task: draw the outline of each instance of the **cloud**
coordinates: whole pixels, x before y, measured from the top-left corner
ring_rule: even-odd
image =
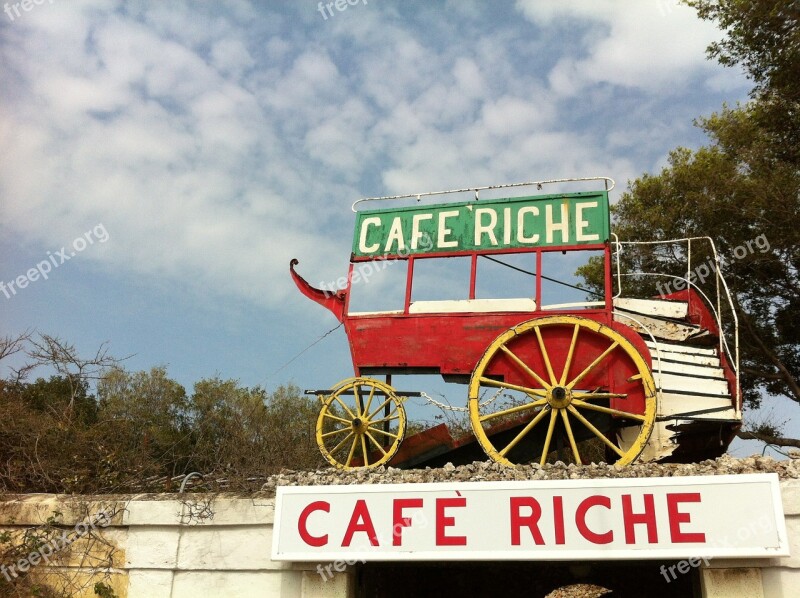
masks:
[[[683,7],[661,15],[651,4],[635,2],[517,2],[527,21],[479,3],[452,3],[446,12],[429,9],[421,19],[414,4],[363,4],[323,21],[313,3],[139,4],[88,2],[42,5],[16,22],[0,24],[0,60],[4,70],[0,119],[0,189],[3,231],[49,251],[102,221],[112,238],[102,251],[85,255],[117,274],[193,284],[199,292],[211,291],[281,309],[295,292],[286,272],[289,258],[298,257],[311,280],[337,279],[346,265],[352,227],[351,203],[360,196],[415,192],[534,179],[610,174],[621,180],[651,166],[672,146],[678,85],[712,69],[702,54],[711,32]],[[710,79],[718,91],[736,85],[717,70]]]
[[[721,34],[712,23],[698,20],[695,9],[667,0],[646,3],[639,0],[573,0],[567,3],[556,0],[517,0],[517,8],[532,22],[542,27],[568,28],[578,26],[585,27],[582,43],[575,50],[565,49],[565,54],[549,73],[549,81],[554,91],[563,95],[576,95],[589,85],[604,83],[642,89],[675,91],[675,85],[688,85],[697,81],[697,75],[711,71],[716,67],[705,59],[705,50],[709,43],[719,38]]]

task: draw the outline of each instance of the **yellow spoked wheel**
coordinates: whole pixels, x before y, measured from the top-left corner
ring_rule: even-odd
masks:
[[[574,316],[550,316],[525,322],[501,334],[488,348],[473,371],[469,386],[469,411],[473,431],[485,452],[492,460],[508,465],[533,462],[545,463],[557,459],[579,463],[606,461],[623,467],[635,460],[646,445],[653,428],[656,410],[655,384],[647,362],[634,345],[618,332],[596,321]]]
[[[340,383],[328,397],[320,397],[323,402],[317,421],[316,436],[318,446],[325,459],[333,466],[342,469],[352,469],[360,467],[374,467],[387,463],[397,451],[404,437],[407,422],[402,400],[389,385],[370,378],[351,378]]]

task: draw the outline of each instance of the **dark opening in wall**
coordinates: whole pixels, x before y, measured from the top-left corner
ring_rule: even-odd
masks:
[[[478,597],[518,597],[543,598],[555,590],[575,584],[591,584],[612,590],[604,596],[611,598],[689,598],[700,596],[697,568],[691,568],[685,573],[678,572],[675,561],[590,561],[572,562],[552,561],[548,562],[447,562],[371,563],[361,566],[357,576],[357,596],[361,598]],[[586,597],[597,595],[586,593]]]

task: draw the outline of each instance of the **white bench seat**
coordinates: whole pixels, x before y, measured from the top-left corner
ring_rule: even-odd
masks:
[[[536,310],[536,302],[531,298],[502,298],[500,299],[479,299],[457,300],[423,301],[414,301],[409,305],[409,314],[432,313],[458,313],[481,312],[531,312]]]

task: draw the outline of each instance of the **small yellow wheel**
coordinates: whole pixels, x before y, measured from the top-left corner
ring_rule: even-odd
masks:
[[[499,335],[485,352],[473,371],[469,386],[469,411],[473,431],[485,452],[494,461],[508,465],[558,459],[580,463],[606,461],[621,467],[634,461],[646,446],[654,425],[656,409],[655,384],[648,363],[636,347],[620,333],[597,321],[575,316],[550,316],[524,322]]]
[[[321,453],[330,464],[339,469],[354,469],[360,467],[375,467],[387,463],[396,453],[405,435],[407,421],[402,401],[391,386],[370,378],[353,378],[341,381],[329,396],[322,398],[323,404],[318,417],[316,428],[316,440]]]

